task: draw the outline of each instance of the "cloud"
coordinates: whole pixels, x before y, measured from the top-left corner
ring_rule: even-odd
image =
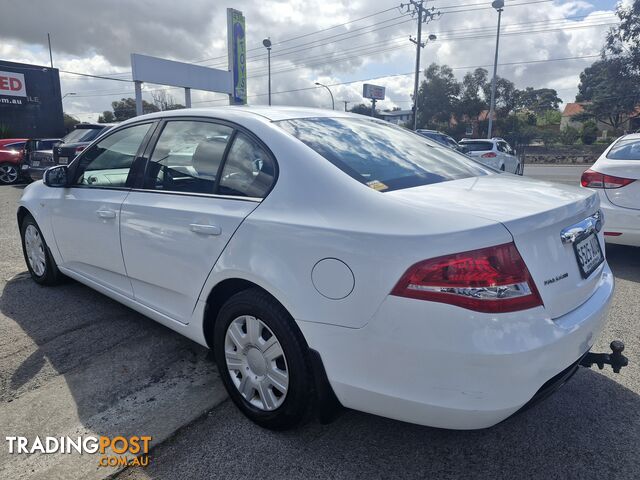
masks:
[[[315,87],[315,81],[331,84],[409,72],[414,69],[415,47],[408,38],[415,33],[416,24],[396,8],[399,2],[388,0],[372,2],[332,0],[236,0],[232,6],[244,12],[247,20],[247,36],[250,103],[267,103],[266,53],[260,42],[269,35],[273,43],[272,70],[273,103],[330,107],[330,99],[325,89]],[[0,59],[47,65],[46,32],[51,32],[56,67],[66,70],[99,74],[129,71],[129,53],[136,52],[184,61],[204,60],[200,64],[226,69],[226,5],[219,2],[192,0],[187,3],[164,0],[110,1],[87,0],[67,5],[45,0],[22,1],[0,0],[3,13],[3,27],[0,33]],[[499,75],[513,80],[520,89],[526,86],[561,88],[560,95],[566,102],[572,100],[580,73],[594,58],[538,63],[519,63],[598,54],[609,26],[602,25],[614,19],[611,11],[597,10],[588,1],[548,2],[517,6],[530,0],[507,1],[503,14],[499,64]],[[422,50],[423,68],[432,62],[449,64],[460,79],[470,67],[493,64],[497,13],[481,0],[443,0],[432,4],[446,13],[437,20],[424,26],[424,34],[435,33],[439,38]],[[65,110],[93,119],[113,101],[134,92],[131,84],[62,74],[62,91],[78,93],[65,99]],[[409,108],[414,77],[405,75],[377,79],[371,82],[387,87],[387,100],[378,104],[380,108]],[[339,109],[344,107],[338,100],[361,103],[362,81],[331,87]],[[225,95],[193,91],[194,106],[221,105],[227,103]],[[183,101],[181,89],[166,89],[179,102]],[[146,92],[168,87],[145,85]]]

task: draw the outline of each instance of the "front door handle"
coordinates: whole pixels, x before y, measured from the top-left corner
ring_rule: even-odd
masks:
[[[104,219],[112,219],[116,217],[116,211],[109,209],[100,209],[96,211],[97,216]]]
[[[214,225],[198,224],[190,224],[190,230],[197,233],[216,236],[221,234],[221,227]]]

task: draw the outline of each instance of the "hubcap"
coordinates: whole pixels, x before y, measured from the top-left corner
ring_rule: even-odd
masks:
[[[46,267],[46,260],[43,241],[39,232],[34,225],[28,225],[25,231],[24,237],[25,243],[25,249],[29,264],[36,275],[39,277],[44,275]]]
[[[18,172],[16,168],[12,165],[2,165],[0,168],[0,182],[5,183],[11,183],[15,182],[18,176]]]
[[[246,315],[235,319],[230,323],[225,336],[225,356],[228,372],[235,386],[244,399],[259,409],[267,411],[276,410],[283,402],[287,393],[289,381],[289,372],[285,356],[279,341],[262,320]]]

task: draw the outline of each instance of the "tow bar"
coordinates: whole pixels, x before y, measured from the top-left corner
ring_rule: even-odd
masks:
[[[611,354],[605,353],[595,353],[589,352],[584,356],[580,362],[580,365],[586,367],[591,367],[595,363],[601,371],[603,369],[605,364],[611,365],[612,368],[615,373],[619,373],[622,367],[626,367],[628,364],[628,358],[621,354],[625,347],[623,342],[618,340],[613,340],[610,345],[612,352]]]

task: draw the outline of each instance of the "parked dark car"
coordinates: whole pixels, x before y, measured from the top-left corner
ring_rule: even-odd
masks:
[[[459,144],[450,136],[445,133],[434,130],[419,129],[415,132],[421,135],[449,148],[453,149],[462,153],[467,153],[468,151],[465,147]]]
[[[0,184],[11,184],[16,182],[20,176],[20,167],[23,161],[24,155],[24,146],[27,139],[15,138],[9,139],[0,139]]]
[[[75,126],[75,129],[70,132],[63,138],[61,143],[54,148],[53,153],[53,160],[55,165],[62,164],[68,164],[96,138],[115,124],[87,123],[80,123]]]
[[[33,180],[41,179],[44,171],[48,168],[54,165],[53,158],[53,148],[62,140],[58,138],[33,138],[26,141],[24,149],[24,162],[21,167],[22,173]]]

